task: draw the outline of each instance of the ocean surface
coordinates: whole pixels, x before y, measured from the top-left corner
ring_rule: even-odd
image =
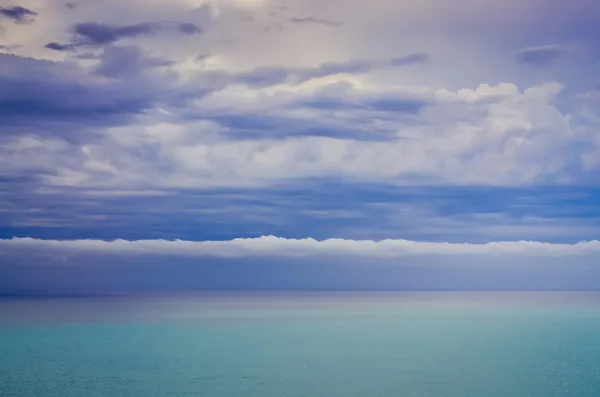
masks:
[[[107,396],[318,397],[385,397],[422,396],[459,397],[521,397],[600,396],[600,295],[592,293],[344,293],[165,296],[92,298],[0,299],[0,397],[24,396]]]

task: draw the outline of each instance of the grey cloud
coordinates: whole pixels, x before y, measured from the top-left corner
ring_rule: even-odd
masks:
[[[105,127],[130,124],[133,118],[145,113],[148,109],[157,108],[181,109],[193,98],[198,99],[228,84],[228,75],[221,73],[208,73],[182,86],[176,73],[170,70],[171,60],[148,56],[139,48],[132,46],[127,47],[108,45],[98,52],[80,54],[86,58],[95,61],[93,66],[85,67],[72,61],[56,62],[0,53],[0,119],[2,123],[0,138],[22,135],[24,125],[28,134],[46,137],[57,137],[71,141],[88,141]]]
[[[423,107],[427,105],[426,101],[408,98],[384,98],[362,99],[347,98],[339,96],[316,96],[300,103],[304,105],[320,109],[341,110],[359,110],[378,111],[415,114],[419,112]]]
[[[18,48],[22,47],[22,45],[0,45],[0,51],[11,51]]]
[[[101,56],[94,53],[89,52],[87,53],[82,53],[75,55],[75,58],[81,60],[98,60],[100,57]]]
[[[333,27],[338,27],[342,25],[342,23],[313,17],[298,17],[294,18],[289,18],[289,21],[299,24],[303,24],[305,23],[323,25]]]
[[[568,49],[564,47],[555,45],[550,45],[548,46],[532,47],[524,48],[518,51],[515,56],[516,62],[519,64],[526,65],[538,68],[548,67],[565,55],[568,51]]]
[[[413,188],[367,183],[353,184],[332,179],[324,179],[281,184],[277,188],[259,189],[232,189],[141,191],[63,188],[41,194],[27,193],[32,180],[21,179],[11,181],[0,177],[1,210],[0,237],[26,235],[39,238],[68,239],[81,238],[104,239],[124,238],[130,240],[144,239],[227,240],[242,236],[257,236],[271,234],[299,238],[310,236],[319,240],[334,237],[362,239],[402,238],[421,241],[478,242],[542,239],[551,242],[570,242],[594,239],[600,232],[600,209],[593,205],[599,193],[585,197],[589,189],[578,190],[577,198],[567,198],[572,188],[564,188],[559,192],[544,189],[448,188]],[[534,194],[534,200],[525,200]]]
[[[402,66],[428,62],[430,60],[430,56],[425,53],[415,53],[402,57],[398,57],[391,60],[390,63],[391,66]]]
[[[101,45],[113,43],[122,38],[133,37],[152,34],[156,32],[161,26],[155,23],[143,23],[131,25],[118,26],[101,24],[94,22],[76,24],[74,32],[77,36],[75,40],[77,44],[92,44]]]
[[[45,45],[45,48],[51,49],[57,51],[69,51],[73,49],[75,45],[71,44],[62,44],[55,42],[50,42]]]
[[[130,38],[155,34],[169,26],[170,24],[150,22],[121,26],[97,23],[96,21],[76,24],[73,29],[73,36],[70,42],[65,44],[53,42],[46,44],[45,48],[61,51],[67,51],[83,46],[100,46],[113,44],[124,38]],[[188,35],[201,33],[201,28],[195,24],[189,23],[179,23],[174,26],[177,32]]]
[[[307,98],[303,98],[297,101],[294,106],[300,105],[320,109],[330,109],[354,111],[364,111],[393,112],[396,117],[400,114],[404,113],[415,114],[432,102],[431,101],[404,93],[393,93],[373,95],[361,95],[356,92],[351,84],[339,83],[332,83],[314,92],[314,94]]]
[[[136,78],[149,68],[170,66],[174,63],[168,59],[154,58],[146,58],[140,49],[136,47],[125,47],[109,46],[104,49],[102,54],[99,58],[99,65],[93,70],[98,74],[108,77],[119,78]]]
[[[0,73],[0,114],[3,124],[3,134],[9,133],[9,126],[15,123],[20,125],[25,121],[31,126],[39,122],[86,120],[88,126],[101,119],[104,124],[128,114],[136,114],[149,107],[157,100],[154,87],[149,84],[141,84],[136,81],[114,81],[110,83],[100,82],[88,75],[87,71],[73,64],[40,60],[5,54],[0,54],[0,63],[3,67]]]
[[[0,7],[0,15],[1,15],[14,21],[14,22],[23,23],[31,22],[34,17],[39,14],[36,12],[21,6],[13,6],[11,7]]]
[[[348,83],[333,83],[311,92],[291,98],[277,100],[276,111],[265,108],[260,111],[241,110],[234,112],[227,110],[215,110],[204,113],[202,117],[210,119],[227,128],[227,135],[233,138],[275,139],[294,136],[322,136],[365,141],[386,141],[395,137],[399,123],[407,122],[429,105],[434,104],[434,99],[404,91],[366,93],[355,89],[353,85]],[[333,111],[336,116],[330,116]],[[377,122],[373,123],[374,118]]]
[[[240,82],[253,87],[261,87],[279,84],[281,84],[287,81],[293,73],[293,70],[279,67],[263,67],[244,73],[239,74],[233,78],[239,82]]]
[[[367,141],[367,140],[381,140],[385,138],[384,134],[378,134],[373,130],[368,131],[359,123],[352,125],[331,119],[295,119],[279,115],[262,115],[239,113],[235,114],[219,114],[205,117],[214,121],[227,128],[226,135],[233,139],[281,139],[298,136],[326,137]],[[290,105],[290,109],[301,108],[308,109],[312,106],[316,109],[322,104],[318,103],[307,102]],[[353,110],[350,106],[342,107],[342,104],[339,109],[349,111]],[[324,106],[318,109],[332,109]]]
[[[198,34],[202,32],[201,28],[198,26],[192,23],[179,23],[177,27],[180,32],[186,34]]]
[[[387,66],[388,62],[383,62],[375,60],[357,60],[343,63],[326,63],[315,69],[304,69],[298,73],[300,79],[305,80],[337,74],[346,73],[356,74],[365,73],[375,68]]]
[[[269,67],[259,68],[249,72],[239,74],[233,78],[239,82],[255,87],[261,87],[285,83],[301,83],[316,78],[345,73],[354,74],[360,74],[367,73],[373,70],[389,67],[396,67],[407,66],[427,62],[429,58],[428,54],[417,53],[389,60],[355,60],[346,62],[332,63],[326,63],[314,68],[302,68],[290,69],[278,67]]]

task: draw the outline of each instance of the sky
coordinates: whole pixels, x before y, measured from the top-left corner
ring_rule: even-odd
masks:
[[[0,0],[0,294],[87,294],[232,289],[594,289],[600,287],[600,5],[597,0],[455,0],[369,0]]]

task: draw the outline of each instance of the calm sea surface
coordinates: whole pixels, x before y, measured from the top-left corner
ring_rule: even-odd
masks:
[[[600,396],[600,295],[589,293],[465,293],[208,295],[165,297],[0,300],[0,396],[94,396],[337,397],[366,396],[523,397]]]

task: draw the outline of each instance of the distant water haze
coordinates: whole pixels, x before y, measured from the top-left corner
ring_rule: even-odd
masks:
[[[256,319],[273,317],[286,319],[303,318],[307,316],[367,315],[377,313],[401,314],[406,311],[415,310],[425,311],[442,309],[449,310],[459,309],[476,310],[494,309],[519,310],[573,306],[600,308],[600,292],[557,291],[503,291],[487,292],[468,291],[358,292],[354,291],[306,292],[219,292],[168,294],[145,294],[125,296],[51,297],[8,298],[0,299],[0,325],[12,325],[21,323],[36,324],[52,323],[123,322],[204,321],[231,319]]]

